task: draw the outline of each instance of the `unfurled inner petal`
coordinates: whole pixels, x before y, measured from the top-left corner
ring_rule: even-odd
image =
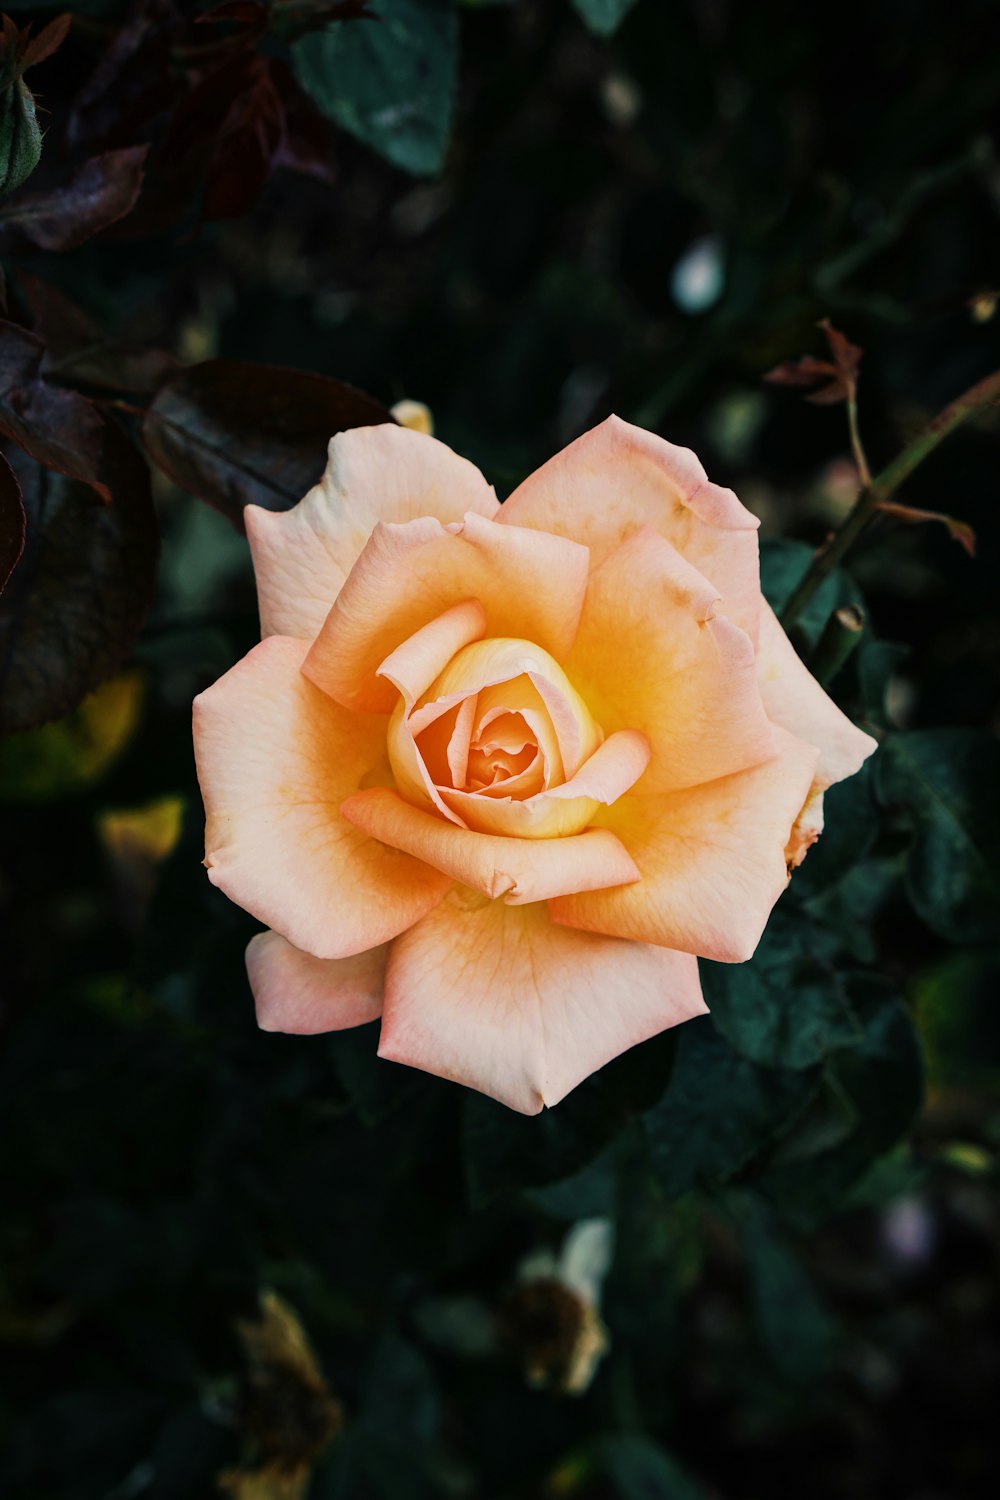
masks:
[[[645,736],[636,731],[619,731],[608,738],[571,780],[522,799],[504,794],[505,786],[502,782],[493,789],[497,795],[489,797],[475,791],[439,789],[442,801],[463,819],[466,826],[484,833],[531,839],[563,838],[586,829],[602,805],[613,803],[633,786],[649,764],[650,752]]]
[[[603,735],[587,706],[561,667],[548,652],[524,638],[497,637],[474,642],[458,651],[427,692],[428,701],[455,693],[475,691],[479,694],[478,722],[486,727],[497,716],[494,710],[523,715],[548,763],[547,785],[571,777],[602,741]],[[559,771],[554,770],[558,758]]]

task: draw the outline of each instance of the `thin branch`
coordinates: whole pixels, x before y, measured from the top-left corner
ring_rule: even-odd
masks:
[[[840,528],[816,555],[802,580],[785,605],[780,617],[786,629],[797,620],[825,580],[833,571],[876,513],[880,505],[887,501],[916,468],[961,424],[988,406],[1000,402],[1000,369],[978,383],[944,408],[910,444],[878,475],[863,486],[854,505]]]
[[[856,382],[852,381],[849,387],[847,399],[847,408],[851,447],[863,489],[871,488],[872,478],[862,442],[858,423],[857,392]]]

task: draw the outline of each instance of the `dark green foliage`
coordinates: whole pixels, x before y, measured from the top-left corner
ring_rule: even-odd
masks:
[[[668,1195],[677,1196],[696,1187],[715,1189],[749,1167],[772,1139],[785,1131],[809,1099],[816,1082],[809,1073],[763,1068],[743,1057],[723,1039],[709,1018],[688,1022],[679,1036],[675,1070],[663,1099],[646,1115],[644,1122],[654,1170]]]
[[[992,735],[965,730],[928,730],[888,736],[876,766],[876,787],[881,804],[904,819],[912,834],[907,856],[907,889],[919,914],[936,931],[955,942],[986,942],[996,935],[1000,910],[1000,747]]]
[[[671,1456],[648,1439],[637,1436],[622,1436],[605,1440],[600,1449],[600,1457],[615,1494],[623,1500],[703,1500],[704,1491],[676,1462]]]
[[[294,45],[293,56],[300,81],[328,116],[396,166],[422,177],[441,171],[449,139],[458,65],[458,21],[453,0],[372,0],[371,17],[350,23],[336,22],[322,33],[308,35]]]
[[[876,978],[858,975],[849,980],[848,995],[862,1031],[854,1047],[835,1054],[825,1064],[818,1087],[795,1132],[775,1150],[761,1185],[781,1211],[794,1220],[818,1222],[835,1207],[866,1170],[904,1134],[922,1099],[922,1066],[917,1037],[904,1003]]]
[[[591,30],[601,36],[609,36],[615,31],[634,4],[636,0],[572,0],[575,7]]]
[[[857,1043],[861,1032],[850,1005],[843,970],[843,956],[835,936],[804,916],[780,910],[773,915],[754,957],[744,965],[701,963],[703,990],[716,1027],[739,1052],[763,1066],[795,1070],[809,1068],[837,1050]]]

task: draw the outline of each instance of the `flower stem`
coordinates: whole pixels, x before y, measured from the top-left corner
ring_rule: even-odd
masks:
[[[851,510],[839,529],[816,554],[803,578],[780,613],[781,623],[787,628],[797,620],[816,593],[866,527],[882,503],[888,500],[921,462],[959,425],[989,405],[1000,402],[1000,373],[999,369],[975,385],[939,412],[913,441],[874,480],[868,475],[857,433],[856,403],[848,401],[848,413],[854,452],[862,478],[862,488]]]

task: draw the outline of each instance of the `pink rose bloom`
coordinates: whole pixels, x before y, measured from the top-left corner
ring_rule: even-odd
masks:
[[[336,435],[322,481],[289,513],[246,508],[264,639],[195,702],[195,750],[207,814],[206,863],[212,882],[269,928],[250,942],[246,961],[261,1028],[308,1035],[382,1018],[379,1054],[483,1091],[522,1113],[538,1113],[622,1051],[704,1010],[696,956],[736,963],[751,957],[775,902],[822,825],[822,791],[858,769],[875,744],[836,708],[799,659],[760,593],[756,520],[730,491],[711,484],[692,453],[612,417],[558,454],[522,484],[502,507],[478,470],[432,437],[387,424]]]

